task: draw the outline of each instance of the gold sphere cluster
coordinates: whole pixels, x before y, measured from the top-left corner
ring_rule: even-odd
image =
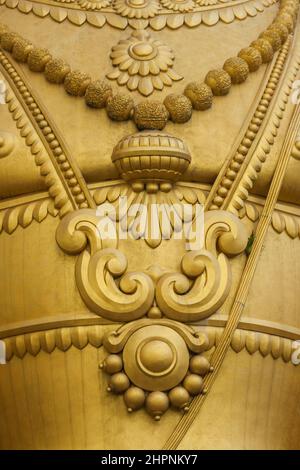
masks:
[[[36,72],[43,72],[47,63],[52,59],[52,57],[50,53],[47,49],[41,48],[33,48],[29,53],[28,55],[27,62],[30,70]]]
[[[107,391],[117,394],[122,395],[128,412],[132,412],[140,409],[144,406],[149,414],[158,421],[171,405],[177,409],[187,412],[189,408],[192,397],[205,392],[204,387],[203,378],[208,372],[212,371],[209,361],[202,355],[198,354],[191,357],[189,363],[189,370],[182,383],[179,384],[167,391],[147,391],[131,383],[127,375],[124,371],[124,366],[122,357],[117,354],[109,354],[100,365],[100,368],[104,370],[110,377],[108,383]]]
[[[58,84],[63,83],[67,75],[71,70],[68,64],[63,60],[59,58],[55,59],[51,59],[46,63],[45,67],[45,71],[44,71],[46,79],[51,83]]]
[[[262,123],[264,119],[277,86],[288,55],[289,47],[287,42],[282,48],[282,49],[276,60],[264,92],[259,102],[255,112],[250,122],[247,130],[236,152],[232,162],[226,172],[221,181],[221,187],[215,196],[210,207],[210,210],[217,210],[222,206],[223,202],[231,188],[236,175],[244,161]],[[269,152],[267,146],[259,161],[256,164],[259,169],[265,158],[265,153]]]
[[[162,130],[165,126],[167,122],[169,117],[169,113],[165,105],[159,101],[153,100],[143,100],[134,107],[133,114],[133,118],[135,123],[139,130]]]
[[[77,71],[72,71],[67,74],[64,81],[64,87],[67,92],[71,95],[76,96],[84,96],[88,85],[90,84],[91,78],[85,73],[75,70]]]
[[[98,80],[89,83],[86,90],[85,97],[86,104],[91,107],[96,108],[105,108],[108,99],[112,97],[112,89],[110,85],[104,80]]]
[[[191,118],[193,109],[202,111],[211,108],[213,101],[213,96],[223,96],[228,94],[232,85],[239,84],[245,81],[250,73],[257,71],[261,64],[270,62],[273,58],[274,54],[285,42],[294,29],[299,6],[299,0],[281,0],[279,11],[275,19],[267,29],[261,33],[258,39],[254,41],[247,47],[238,52],[237,56],[226,60],[222,69],[212,70],[207,73],[204,82],[192,82],[188,84],[182,94],[171,94],[166,97],[163,103],[155,100],[149,100],[136,104],[129,94],[120,93],[114,94],[109,84],[102,80],[91,81],[88,75],[79,71],[71,71],[70,67],[63,59],[53,58],[47,49],[38,48],[14,32],[9,31],[6,25],[0,24],[0,42],[1,48],[11,53],[16,61],[27,62],[31,71],[42,72],[50,83],[63,84],[66,91],[70,94],[76,96],[83,96],[87,105],[93,108],[105,108],[110,119],[117,121],[133,120],[139,129],[163,129],[168,120],[178,123],[185,123]]]
[[[27,61],[29,53],[33,50],[33,46],[30,42],[25,39],[21,38],[19,38],[13,43],[12,54],[13,58],[19,62],[25,63]]]
[[[248,47],[243,49],[238,53],[238,57],[244,60],[247,64],[250,72],[254,72],[259,69],[259,68],[262,64],[262,57],[260,52],[254,47]]]

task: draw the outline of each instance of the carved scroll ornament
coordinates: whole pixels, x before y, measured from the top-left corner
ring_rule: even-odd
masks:
[[[182,273],[165,274],[160,280],[157,286],[156,295],[157,304],[167,317],[184,322],[199,320],[212,314],[223,304],[228,294],[231,284],[231,272],[227,256],[234,256],[243,251],[247,243],[247,236],[245,228],[235,216],[224,211],[213,211],[205,213],[205,248],[201,250],[188,252],[183,258],[181,263]]]
[[[79,254],[76,264],[76,284],[83,300],[91,311],[111,321],[130,322],[104,338],[104,347],[110,353],[100,366],[109,376],[108,391],[123,395],[128,411],[138,410],[144,406],[150,415],[157,421],[170,405],[178,409],[188,411],[191,397],[205,392],[202,379],[210,370],[209,360],[201,354],[207,349],[208,340],[206,336],[181,323],[196,321],[209,316],[223,304],[231,288],[231,272],[228,258],[242,252],[246,247],[248,238],[246,230],[238,217],[225,211],[209,211],[204,214],[204,222],[194,214],[190,220],[191,226],[204,232],[203,246],[197,246],[197,250],[188,250],[181,259],[181,272],[173,272],[162,266],[151,266],[143,271],[127,272],[127,258],[118,248],[118,230],[107,237],[107,225],[103,225],[102,213],[94,209],[80,209],[65,216],[58,226],[56,237],[59,246],[69,254]],[[181,140],[164,134],[144,132],[124,139],[115,147],[112,158],[124,182],[120,184],[120,188],[113,187],[112,202],[129,191],[131,204],[135,199],[134,194],[139,195],[139,201],[158,201],[163,204],[170,200],[184,206],[185,200],[176,189],[177,181],[190,162],[190,152]],[[111,204],[105,221],[113,221],[120,225],[123,219]],[[155,249],[159,244],[149,242],[149,249]],[[174,243],[171,237],[167,243]],[[192,206],[196,201],[192,197]],[[150,216],[150,225],[154,223]]]
[[[64,251],[71,254],[81,253],[76,264],[76,280],[79,291],[86,305],[95,313],[112,321],[131,321],[145,316],[155,300],[162,313],[169,318],[185,322],[194,321],[208,316],[223,304],[229,292],[231,279],[230,268],[227,256],[234,256],[243,251],[247,243],[247,235],[244,226],[237,217],[224,211],[214,211],[205,213],[205,247],[200,250],[187,252],[182,259],[181,272],[163,274],[155,287],[154,282],[146,272],[127,272],[127,261],[125,255],[116,248],[116,240],[103,240],[95,210],[89,209],[82,209],[67,215],[61,222],[57,231],[57,242]]]

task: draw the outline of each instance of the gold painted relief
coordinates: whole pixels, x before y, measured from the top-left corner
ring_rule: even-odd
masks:
[[[299,378],[300,305],[298,301],[300,217],[299,163],[300,79],[299,0],[262,1],[174,0],[3,0],[0,4],[0,312],[0,449],[75,449],[144,448],[172,450],[184,448],[299,448],[300,418],[298,402]],[[267,438],[258,432],[261,419],[266,420]],[[272,392],[282,383],[281,397]],[[275,422],[283,421],[284,436]]]

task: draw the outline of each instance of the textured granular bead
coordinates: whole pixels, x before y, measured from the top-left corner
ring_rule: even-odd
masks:
[[[151,130],[162,130],[165,126],[167,122],[169,117],[169,113],[164,104],[159,101],[151,100],[146,100],[148,101],[143,101],[137,104],[134,109],[134,113],[133,118],[136,125],[140,130],[146,129]]]
[[[273,57],[274,54],[273,49],[269,41],[266,40],[262,38],[261,38],[252,42],[250,46],[253,47],[259,51],[261,55],[263,63],[267,63],[271,61]]]
[[[259,51],[253,47],[248,47],[243,49],[238,53],[238,57],[239,57],[244,60],[247,64],[250,72],[254,72],[259,69],[259,68],[262,63],[262,59],[261,55]]]
[[[91,107],[98,108],[104,108],[108,100],[112,95],[112,89],[110,85],[104,80],[98,80],[90,83],[89,84],[86,90],[85,97],[86,104]]]
[[[3,49],[9,52],[11,52],[13,48],[14,44],[20,37],[17,33],[11,32],[6,32],[1,35],[1,41],[0,39],[1,46]]]
[[[66,75],[64,82],[64,87],[66,91],[70,94],[74,96],[83,96],[85,93],[87,87],[91,80],[90,76],[85,73],[75,70],[76,71],[72,71]]]
[[[126,94],[117,94],[109,98],[107,102],[106,109],[108,116],[113,120],[120,121],[124,121],[129,119],[131,115],[134,106],[134,102],[130,95]]]
[[[12,53],[13,58],[18,61],[21,62],[25,63],[29,54],[33,49],[33,44],[25,39],[20,38],[15,41],[13,46]]]
[[[289,33],[288,29],[284,24],[276,23],[278,24],[273,23],[268,29],[268,30],[273,31],[275,31],[280,37],[282,44],[287,40]]]
[[[45,71],[44,71],[46,78],[49,82],[58,84],[63,83],[64,80],[66,76],[70,71],[70,67],[64,60],[60,59],[50,59],[52,60],[48,61],[45,67]]]
[[[192,106],[191,102],[185,95],[179,94],[170,94],[164,99],[164,104],[169,113],[171,120],[176,123],[185,123],[191,118],[192,114]]]
[[[290,14],[286,13],[280,13],[274,22],[274,23],[281,22],[288,28],[290,34],[293,31],[294,27],[294,22],[293,18]]]
[[[222,69],[217,69],[219,70],[215,70],[209,71],[205,78],[205,82],[211,89],[214,95],[219,96],[223,96],[229,93],[229,92],[231,85],[231,80],[230,76],[226,71]]]
[[[280,36],[276,31],[272,30],[267,30],[260,34],[260,38],[266,39],[271,45],[274,52],[275,52],[280,49],[281,45],[281,40]]]
[[[184,91],[185,96],[191,101],[192,105],[195,110],[204,110],[208,109],[212,106],[213,98],[213,94],[211,89],[206,83],[200,82],[190,82],[186,87]]]
[[[36,72],[43,72],[48,61],[49,62],[52,58],[52,57],[50,53],[47,49],[41,48],[33,48],[29,54],[27,60],[28,65],[30,70]]]
[[[294,28],[294,25],[292,20],[288,19],[281,19],[281,15],[274,20],[273,25],[282,25],[286,27],[289,33],[293,33],[292,32]]]
[[[244,82],[247,78],[249,74],[249,68],[247,62],[243,59],[239,57],[234,57],[227,60],[226,60],[223,66],[223,69],[230,75],[232,83],[235,84],[239,84]]]

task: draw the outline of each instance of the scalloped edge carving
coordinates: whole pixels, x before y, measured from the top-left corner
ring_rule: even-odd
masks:
[[[49,17],[55,21],[61,23],[67,20],[73,25],[80,26],[87,23],[97,28],[102,28],[106,22],[112,27],[123,30],[129,25],[134,29],[150,27],[157,32],[167,26],[171,29],[175,30],[185,25],[191,28],[195,27],[201,24],[208,26],[213,26],[220,21],[228,24],[236,20],[243,20],[247,17],[252,17],[264,11],[264,9],[275,4],[279,0],[246,0],[242,3],[235,5],[236,2],[224,3],[220,3],[213,6],[208,6],[196,7],[195,11],[181,14],[164,9],[160,10],[161,13],[153,18],[142,20],[130,19],[119,15],[112,10],[105,9],[94,11],[85,11],[77,4],[63,2],[63,6],[57,6],[52,3],[42,3],[26,0],[4,0],[2,6],[12,9],[17,8],[20,12],[25,14],[32,13],[41,18]]]
[[[103,346],[103,340],[104,336],[107,331],[107,326],[99,325],[90,325],[88,326],[82,326],[59,328],[3,338],[6,346],[6,359],[8,363],[14,356],[22,360],[26,354],[33,356],[37,356],[41,351],[50,354],[56,349],[66,353],[73,345],[77,350],[81,350],[90,345],[96,348]],[[280,358],[286,363],[290,362],[293,349],[292,345],[295,340],[285,337],[254,331],[243,329],[237,329],[234,333],[230,344],[231,348],[234,352],[239,353],[244,350],[252,355],[259,351],[261,357],[272,356],[275,361]],[[197,330],[205,333],[208,338],[207,352],[218,345],[224,329],[223,327],[201,326]]]
[[[17,228],[19,225],[23,228],[27,228],[34,220],[40,224],[49,215],[56,217],[59,211],[54,207],[54,203],[52,199],[46,197],[32,202],[17,205],[6,209],[0,210],[0,233],[4,232],[8,234],[12,234]]]
[[[300,238],[300,212],[299,207],[286,204],[282,203],[278,203],[272,215],[271,224],[272,228],[279,234],[285,233],[292,239]],[[239,212],[239,216],[242,220],[246,216],[251,222],[256,223],[260,217],[263,207],[263,200],[260,202],[253,202],[250,196],[250,201],[246,201],[243,207]]]

